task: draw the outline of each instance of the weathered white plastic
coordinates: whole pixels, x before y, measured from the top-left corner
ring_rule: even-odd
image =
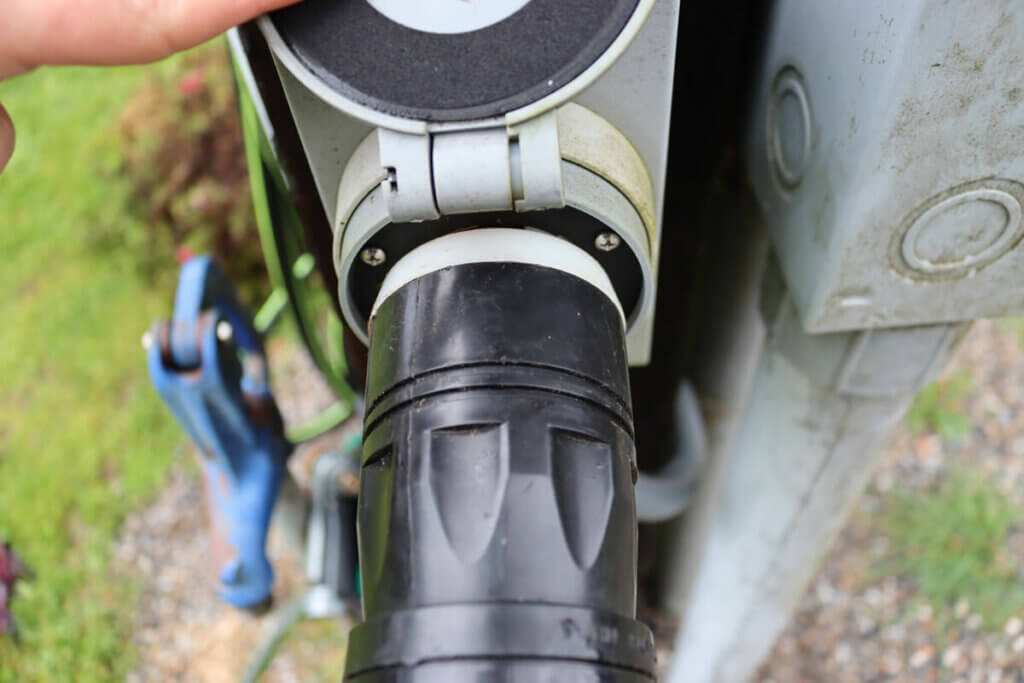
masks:
[[[588,282],[603,293],[616,306],[624,328],[626,321],[620,301],[606,272],[596,259],[572,243],[546,233],[516,229],[484,228],[446,235],[421,245],[406,255],[390,270],[385,278],[371,312],[371,320],[384,301],[410,282],[426,275],[452,266],[476,263],[512,263],[529,264],[562,271]]]
[[[519,149],[511,148],[510,164],[523,163],[523,198],[515,197],[517,177],[511,175],[516,210],[525,211],[558,204],[556,177],[562,172],[562,161],[551,153],[551,144],[535,144],[550,130],[545,123],[537,131],[528,131],[567,100],[584,105],[621,134],[640,157],[653,193],[653,202],[640,208],[650,237],[651,283],[645,295],[652,302],[641,319],[633,321],[630,351],[631,364],[645,364],[650,354],[650,339],[653,333],[653,300],[659,255],[660,229],[665,181],[680,0],[641,0],[636,12],[606,54],[569,85],[547,97],[498,119],[435,124],[385,115],[344,99],[324,86],[290,54],[268,20],[260,23],[275,53],[279,74],[330,223],[338,225],[339,189],[342,174],[362,142],[377,128],[419,135],[502,127],[513,133],[523,131]]]
[[[780,0],[775,3],[750,131],[748,163],[787,281],[795,298],[805,330],[819,332],[957,321],[1024,312],[1024,250],[1020,246],[1024,225],[1024,13],[1014,0],[973,3],[926,0],[835,2]]]
[[[441,133],[433,136],[433,183],[438,206],[442,214],[465,213],[513,208],[513,186],[509,135],[504,127],[482,130]],[[521,177],[521,171],[515,174]]]
[[[432,179],[432,159],[431,140],[425,136],[413,135],[382,129],[376,132],[379,156],[375,165],[382,173],[382,185],[388,205],[388,212],[394,222],[400,222],[438,218],[440,214],[436,204]]]
[[[563,160],[560,179],[564,181],[564,205],[579,209],[606,224],[616,226],[624,248],[630,249],[637,257],[644,279],[644,286],[638,307],[626,321],[628,358],[634,365],[648,362],[651,342],[649,321],[653,320],[654,298],[650,235],[633,203],[613,184],[591,171]],[[342,185],[356,186],[354,177],[361,176],[368,193],[343,192],[338,215],[342,217],[335,231],[334,252],[340,282],[346,282],[348,273],[364,247],[369,243],[376,232],[392,222],[386,199],[387,188],[379,182],[380,174],[374,171],[380,166],[376,163],[377,137],[375,132],[368,138],[352,158],[367,157],[364,173],[353,167]],[[368,341],[367,320],[360,318],[348,287],[342,286],[339,293],[342,311],[353,333],[364,343]],[[526,231],[520,230],[518,234],[531,244]],[[356,197],[354,201],[346,201],[345,197]]]
[[[564,193],[557,113],[553,111],[531,120],[510,128],[508,133],[515,139],[509,146],[512,185],[515,211],[520,212],[564,206]]]
[[[655,299],[654,264],[657,258],[656,199],[650,177],[637,150],[606,120],[579,105],[569,104],[519,125],[440,132],[426,137],[376,128],[351,155],[339,185],[333,248],[340,286],[339,297],[343,313],[352,331],[365,342],[367,323],[356,312],[348,286],[349,271],[360,251],[367,246],[375,233],[389,223],[422,221],[436,218],[439,212],[446,215],[514,209],[521,212],[570,206],[581,210],[615,231],[635,256],[643,274],[643,288],[638,307],[628,313],[627,347],[630,363],[640,365],[649,362]]]

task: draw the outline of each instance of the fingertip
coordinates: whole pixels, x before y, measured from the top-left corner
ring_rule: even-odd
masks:
[[[13,123],[1,103],[0,105],[0,173],[2,173],[13,154],[15,141],[15,132]]]
[[[299,4],[303,0],[257,0],[251,4],[258,10],[258,14],[264,14],[296,4]]]

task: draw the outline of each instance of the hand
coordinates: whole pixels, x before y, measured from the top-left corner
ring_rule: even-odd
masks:
[[[231,27],[273,9],[296,2],[292,0],[0,0],[3,6],[0,24],[0,81],[45,64],[113,65],[153,61],[208,40]],[[14,149],[14,127],[0,104],[0,173],[9,159]]]

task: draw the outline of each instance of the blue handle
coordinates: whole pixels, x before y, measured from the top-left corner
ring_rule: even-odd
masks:
[[[265,379],[266,358],[262,340],[253,327],[250,313],[238,302],[232,283],[209,256],[192,259],[183,266],[175,300],[174,317],[148,350],[149,373],[157,391],[200,452],[212,522],[214,553],[222,557],[220,596],[237,607],[251,607],[266,601],[272,592],[273,573],[264,551],[271,514],[291,446],[284,437],[282,420]],[[226,320],[234,333],[229,340],[218,339],[217,326]]]

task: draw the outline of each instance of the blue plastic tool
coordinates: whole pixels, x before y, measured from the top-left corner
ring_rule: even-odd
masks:
[[[147,354],[149,371],[155,387],[195,445],[201,458],[211,519],[212,549],[219,563],[220,597],[238,608],[254,608],[266,603],[271,595],[274,574],[265,553],[265,544],[274,503],[292,446],[284,436],[281,417],[268,385],[266,357],[262,341],[252,325],[251,315],[238,302],[232,283],[209,256],[190,259],[181,270],[172,321],[157,322],[151,331]]]

